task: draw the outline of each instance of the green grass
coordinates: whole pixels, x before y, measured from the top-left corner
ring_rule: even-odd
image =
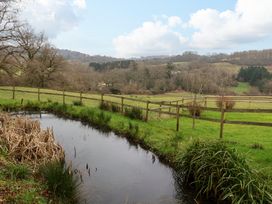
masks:
[[[195,129],[192,129],[192,119],[182,117],[180,120],[180,135],[182,139],[177,140],[175,136],[176,118],[169,118],[158,120],[151,120],[147,123],[142,121],[134,120],[128,118],[118,113],[107,112],[106,116],[100,116],[102,111],[95,107],[77,106],[67,106],[63,109],[61,104],[47,103],[39,104],[34,102],[32,106],[39,106],[41,109],[54,111],[65,112],[65,114],[74,118],[84,118],[88,121],[89,119],[102,117],[106,119],[105,126],[117,132],[125,134],[129,131],[129,123],[137,124],[139,130],[136,139],[153,150],[159,155],[166,156],[171,159],[178,153],[176,152],[184,151],[189,144],[194,140],[199,139],[207,140],[207,141],[219,138],[220,124],[206,121],[196,120],[196,125]],[[239,153],[245,154],[249,162],[250,166],[256,169],[264,171],[268,174],[272,175],[272,159],[271,155],[272,151],[272,128],[268,127],[261,127],[241,125],[237,125],[225,124],[224,129],[224,138],[226,141],[230,141],[229,145],[236,148]],[[0,99],[0,105],[9,104],[10,107],[15,106],[20,106],[20,101],[15,101],[8,99]],[[246,119],[248,115],[237,114],[227,115],[226,118],[232,117],[232,119]],[[266,114],[255,114],[253,113],[250,115],[252,120],[258,120],[263,121],[262,117]],[[259,143],[264,147],[262,150],[258,149],[252,149],[251,146],[255,143]],[[204,114],[214,117],[221,117],[215,112],[208,112]],[[271,115],[268,114],[266,120],[271,122]],[[178,144],[173,145],[173,141]]]
[[[76,106],[68,105],[64,107],[61,104],[47,103],[49,97],[51,101],[55,101],[62,103],[62,97],[45,96],[41,96],[44,103],[37,103],[37,98],[35,95],[27,94],[16,97],[15,101],[10,99],[12,95],[4,94],[0,90],[0,104],[13,108],[20,107],[20,96],[25,98],[23,105],[27,106],[31,109],[36,108],[62,114],[74,118],[83,120],[91,123],[95,120],[95,125],[99,126],[99,123],[104,122],[106,127],[116,132],[130,137],[130,139],[142,144],[149,149],[153,151],[159,156],[164,158],[174,165],[177,155],[183,154],[188,146],[198,139],[209,141],[219,138],[220,124],[206,121],[196,120],[196,127],[192,130],[192,119],[183,117],[180,120],[180,133],[175,132],[176,125],[176,118],[164,117],[158,118],[158,113],[151,113],[150,119],[147,123],[139,120],[133,120],[118,113],[104,111],[106,115],[102,115],[98,102],[83,101],[84,106]],[[250,168],[263,172],[267,176],[272,176],[272,127],[264,127],[224,124],[224,139],[229,147],[235,148],[239,154],[242,154],[248,161]],[[226,119],[231,120],[268,122],[272,122],[272,114],[262,113],[226,113]],[[175,100],[182,95],[179,93],[171,93],[167,94],[154,96],[129,96],[135,98],[153,100]],[[237,107],[256,106],[263,108],[271,108],[271,104],[260,105],[256,103],[248,104],[248,102],[244,104],[240,103],[236,104]],[[201,116],[220,119],[220,112],[206,111]],[[66,99],[66,104],[72,104],[75,98]],[[100,94],[85,94],[93,97],[100,98]],[[263,148],[251,148],[256,144]],[[130,103],[134,105],[144,106],[145,104]],[[33,101],[29,106],[26,99]],[[272,183],[270,179],[266,182]],[[116,101],[119,99],[111,99]],[[185,114],[188,111],[184,110]],[[110,99],[111,97],[104,97]]]
[[[183,174],[184,182],[194,187],[197,191],[199,195],[205,195],[209,198],[217,198],[218,203],[223,202],[237,204],[243,204],[272,203],[272,188],[266,181],[265,177],[261,174],[253,170],[249,167],[245,158],[237,153],[235,149],[228,147],[225,142],[219,141],[196,141],[189,147],[184,155],[182,155],[178,161],[178,167],[181,176]]]
[[[238,86],[232,88],[231,90],[235,93],[239,95],[242,95],[248,92],[249,92],[250,88],[250,87],[249,83],[244,82],[240,82],[239,81]]]
[[[77,177],[74,176],[71,168],[66,166],[64,162],[55,161],[44,165],[45,166],[41,166],[39,171],[43,178],[44,178],[50,192],[55,196],[56,196],[57,201],[61,201],[64,203],[78,203],[79,199],[79,183]]]
[[[26,204],[30,203],[45,204],[48,200],[44,193],[47,187],[41,183],[43,182],[35,180],[34,176],[29,167],[22,164],[16,164],[10,161],[9,160],[6,155],[0,152],[0,200],[6,203],[19,203]]]

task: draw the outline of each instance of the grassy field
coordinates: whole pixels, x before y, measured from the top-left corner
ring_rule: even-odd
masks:
[[[140,131],[138,136],[146,145],[159,154],[164,155],[170,155],[174,156],[185,150],[188,145],[194,140],[198,139],[207,141],[214,140],[219,138],[220,124],[211,122],[196,120],[196,125],[195,129],[192,129],[192,119],[182,117],[180,120],[180,132],[175,132],[176,123],[176,119],[170,117],[166,118],[162,117],[162,118],[155,117],[156,112],[148,123],[136,120],[132,120],[120,114],[108,112],[108,114],[112,117],[110,124],[111,129],[118,131],[128,127],[129,122],[131,122],[138,125]],[[241,125],[235,125],[225,124],[224,129],[224,138],[230,146],[236,148],[238,152],[244,154],[253,168],[264,171],[268,175],[272,175],[272,127],[261,127]],[[231,120],[270,122],[272,121],[272,114],[262,113],[226,113],[226,119]],[[150,96],[129,96],[136,98],[161,101],[159,100],[176,100],[182,95],[188,93],[169,93],[169,94]],[[96,111],[100,111],[97,109],[99,102],[95,102],[83,100],[85,107],[77,106],[70,107],[71,114],[77,114],[88,107]],[[5,104],[15,103],[11,99],[12,95],[11,92],[0,91],[0,104]],[[21,98],[24,98],[24,104],[28,100],[37,101],[37,95],[33,94],[20,94],[16,94],[16,102],[21,103]],[[41,97],[42,101],[57,101],[62,103],[62,96],[42,95]],[[203,113],[203,116],[220,119],[220,113],[211,111]],[[70,97],[66,97],[66,103],[70,104],[77,99]],[[90,95],[91,96],[99,99],[101,97],[99,94],[95,95]],[[132,101],[131,104],[141,106],[145,104],[136,104]],[[254,148],[258,143],[262,148]],[[56,92],[51,90],[46,90],[49,92]],[[74,93],[69,94],[78,95]]]
[[[246,93],[250,90],[250,86],[249,83],[243,82],[239,82],[237,87],[234,87],[230,90],[239,95],[242,95]]]

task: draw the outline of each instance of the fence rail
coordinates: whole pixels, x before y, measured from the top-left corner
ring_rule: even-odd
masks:
[[[106,94],[97,94],[97,97],[86,96],[87,94],[80,92],[72,92],[68,93],[64,91],[59,91],[51,92],[47,91],[37,88],[37,91],[25,90],[20,89],[15,87],[8,87],[6,88],[0,88],[0,91],[12,92],[12,99],[16,99],[16,93],[26,93],[33,94],[37,95],[37,100],[41,102],[41,95],[46,95],[57,96],[62,97],[62,103],[65,104],[66,102],[66,97],[74,98],[80,100],[80,102],[87,100],[108,103],[116,105],[120,107],[122,114],[125,108],[131,108],[135,107],[140,109],[145,112],[145,121],[149,121],[149,112],[158,113],[160,118],[161,114],[168,115],[176,118],[176,131],[179,131],[180,127],[180,119],[183,117],[192,118],[194,128],[195,124],[195,120],[200,120],[218,123],[220,124],[220,139],[223,135],[224,124],[242,125],[259,126],[268,127],[272,127],[272,122],[265,122],[243,121],[225,120],[225,113],[272,113],[272,109],[247,109],[249,108],[241,109],[229,109],[221,108],[207,107],[207,102],[217,101],[221,96],[203,96],[199,98],[195,96],[182,96],[176,100],[162,101],[155,101],[140,99],[133,98],[120,95]],[[194,104],[201,101],[204,105],[200,109],[207,111],[212,111],[220,113],[220,119],[199,116],[197,118],[195,113],[191,115],[189,114],[185,114],[185,110],[189,108],[188,101]],[[272,96],[224,96],[227,98],[236,102],[263,103],[272,103]],[[124,103],[128,101],[142,103],[142,106],[138,106],[130,104]],[[104,98],[107,97],[113,98],[116,100],[120,100],[119,102],[107,99]]]

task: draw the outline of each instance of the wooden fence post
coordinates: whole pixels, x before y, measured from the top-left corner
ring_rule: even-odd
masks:
[[[196,94],[194,95],[193,108],[193,123],[192,128],[195,129],[195,122],[196,108]]]
[[[14,101],[15,97],[15,86],[13,86],[12,93],[12,98]]]
[[[104,101],[104,94],[102,92],[101,97],[101,103],[105,102]]]
[[[146,106],[146,114],[145,121],[148,122],[149,106],[149,103],[151,102],[147,101]]]
[[[222,101],[221,110],[221,114],[220,129],[220,139],[224,138],[223,137],[223,133],[225,118],[225,107],[224,100],[224,96],[222,96],[221,101]]]
[[[122,97],[121,100],[121,112],[123,115],[124,111],[124,97]]]
[[[38,100],[40,103],[40,88],[38,88]]]
[[[171,113],[171,106],[169,108],[169,113]],[[170,100],[170,105],[172,104]]]
[[[207,97],[205,97],[205,100],[204,105],[206,109],[207,107]]]
[[[83,102],[82,96],[82,92],[80,92],[80,104],[84,103]]]
[[[160,102],[159,117],[160,119],[161,117],[162,106],[162,102]]]
[[[63,105],[65,105],[65,91],[63,89]]]
[[[179,127],[180,113],[180,107],[177,103],[177,108],[176,117],[177,121],[176,126],[176,131],[178,132],[179,131]]]

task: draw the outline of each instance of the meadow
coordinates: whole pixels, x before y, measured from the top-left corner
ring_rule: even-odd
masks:
[[[139,127],[139,139],[143,140],[143,143],[160,155],[167,155],[173,157],[179,152],[185,151],[187,147],[192,141],[197,140],[211,141],[219,139],[220,124],[208,121],[195,120],[195,128],[192,128],[192,118],[180,117],[180,130],[176,133],[176,118],[172,116],[162,115],[158,117],[159,113],[151,112],[148,122],[137,120],[133,120],[126,117],[119,113],[114,113],[106,111],[111,117],[109,126],[113,130],[119,131],[127,126],[131,122]],[[272,175],[272,159],[271,155],[272,149],[272,127],[251,126],[251,125],[224,124],[224,139],[230,147],[234,147],[247,158],[251,167],[258,170],[265,172],[266,175]],[[32,93],[20,92],[15,92],[15,100],[12,100],[12,92],[0,90],[0,104],[23,103],[24,105],[27,101],[38,102],[37,94]],[[225,117],[228,120],[262,122],[272,122],[272,113],[239,113],[227,112]],[[169,93],[165,94],[152,96],[150,95],[136,95],[124,96],[143,100],[158,101],[175,101],[180,99],[184,96],[188,96],[188,93]],[[82,94],[82,97],[89,97],[97,100],[91,100],[83,99],[84,106],[71,106],[71,112],[78,115],[83,109],[90,108],[95,111],[99,111],[98,107],[101,99],[101,94]],[[40,95],[40,101],[47,102],[56,102],[63,103],[62,91],[44,89],[40,91],[50,93]],[[272,103],[246,102],[236,102],[235,107],[243,107],[247,108],[252,107],[272,109]],[[65,92],[70,97],[65,97],[65,104],[73,104],[74,101],[78,101],[79,93],[69,92]],[[204,111],[202,116],[220,119],[220,112],[212,111]],[[145,107],[146,103],[126,100],[125,103],[134,106]],[[106,100],[120,103],[120,98],[115,98],[105,95],[102,100]],[[24,91],[36,91],[38,89],[21,87],[16,87],[16,89]],[[215,107],[215,102],[208,102],[207,107]],[[150,109],[160,107],[153,104]],[[1,89],[9,89],[12,87],[1,87]],[[189,113],[184,108],[184,114]],[[57,96],[49,94],[54,94],[61,94]],[[175,112],[174,107],[172,112]]]

